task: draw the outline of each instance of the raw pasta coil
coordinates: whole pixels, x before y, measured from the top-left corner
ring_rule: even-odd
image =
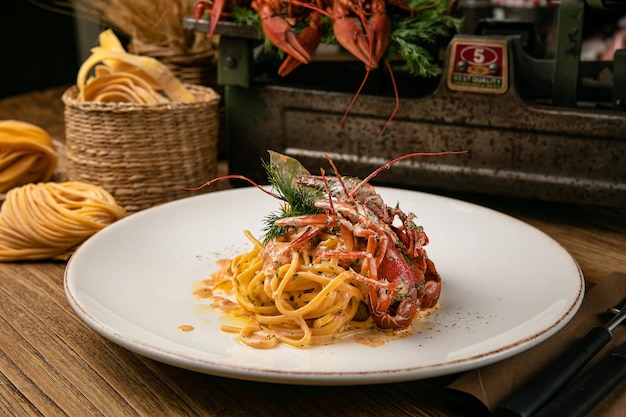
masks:
[[[0,208],[0,261],[36,260],[43,259],[67,259],[83,241],[105,227],[127,215],[126,210],[117,204],[110,193],[98,186],[81,182],[66,182],[58,183],[50,182],[48,183],[29,184],[8,191],[4,202]]]
[[[48,133],[39,127],[29,123],[13,120],[2,120],[0,124],[0,193],[4,193],[13,188],[33,182],[44,182],[49,181],[56,169],[58,160],[52,140]]]

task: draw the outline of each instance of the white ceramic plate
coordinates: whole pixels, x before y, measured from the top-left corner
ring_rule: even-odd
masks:
[[[260,238],[265,215],[278,209],[278,202],[255,188],[238,189],[195,196],[139,212],[111,225],[85,242],[70,259],[65,275],[65,290],[70,303],[79,316],[98,333],[130,350],[162,362],[205,373],[249,380],[301,384],[355,384],[395,382],[450,374],[490,364],[521,352],[553,335],[571,319],[581,304],[584,291],[584,280],[577,264],[561,246],[542,232],[516,219],[489,209],[457,200],[417,192],[378,187],[378,191],[390,206],[399,201],[404,212],[413,211],[431,239],[427,249],[444,280],[439,310],[418,324],[414,335],[374,347],[346,341],[327,346],[300,349],[283,346],[269,350],[257,350],[240,344],[234,335],[219,331],[224,318],[191,294],[196,284],[216,270],[215,261],[250,249],[250,244],[243,234],[245,228]],[[177,329],[182,324],[192,325],[196,330],[186,333]]]

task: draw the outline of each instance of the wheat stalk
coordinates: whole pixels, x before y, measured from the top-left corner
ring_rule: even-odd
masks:
[[[98,22],[101,21],[131,38],[145,44],[162,46],[187,51],[192,51],[211,47],[211,43],[205,40],[203,35],[183,28],[183,18],[192,15],[196,0],[74,0],[64,4]]]

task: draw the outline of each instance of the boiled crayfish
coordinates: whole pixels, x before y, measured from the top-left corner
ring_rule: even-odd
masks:
[[[402,156],[382,166],[362,181],[355,178],[326,175],[322,169],[320,176],[311,175],[293,158],[271,152],[271,162],[267,166],[270,180],[279,194],[274,194],[259,186],[245,176],[233,175],[217,178],[206,183],[202,187],[227,178],[239,178],[249,182],[275,197],[287,201],[287,207],[281,215],[271,216],[265,241],[266,247],[274,247],[277,236],[289,232],[292,236],[287,247],[281,246],[281,251],[271,250],[274,264],[277,258],[289,259],[294,250],[315,250],[313,257],[319,260],[337,259],[351,268],[357,280],[363,283],[367,296],[370,317],[380,329],[403,329],[409,326],[419,311],[437,306],[441,289],[441,279],[433,263],[424,250],[429,241],[423,229],[414,223],[415,214],[405,213],[397,206],[389,207],[369,183],[378,173],[399,161],[413,157],[466,153],[462,152],[416,153]],[[342,237],[342,246],[329,250],[310,244],[319,233],[332,234]],[[286,196],[300,196],[306,188],[316,193],[313,204],[314,209],[305,214],[294,215],[294,211],[302,212],[302,203]],[[338,172],[332,160],[326,156],[334,172]],[[271,180],[280,177],[280,182]]]
[[[387,14],[385,0],[370,0],[366,2],[359,0],[253,0],[248,4],[259,15],[264,35],[269,39],[271,43],[287,55],[283,66],[279,71],[279,75],[286,75],[295,68],[294,61],[303,64],[310,62],[312,54],[319,46],[323,33],[322,14],[332,21],[332,29],[337,42],[365,64],[368,69],[376,68],[387,48],[391,32],[391,20]],[[199,0],[194,7],[194,16],[198,21],[205,13],[209,13],[209,26],[207,36],[212,36],[226,5],[225,0],[217,0],[211,1]],[[300,22],[307,22],[304,28],[298,29]]]
[[[294,60],[302,64],[310,63],[311,55],[317,48],[323,35],[328,34],[323,30],[326,23],[331,22],[332,37],[346,50],[365,64],[368,70],[377,68],[386,53],[392,39],[392,16],[403,28],[403,34],[413,30],[410,40],[399,34],[395,38],[403,38],[405,42],[417,41],[418,38],[429,37],[424,31],[442,33],[448,28],[459,24],[455,19],[449,18],[447,9],[437,10],[436,17],[430,16],[428,22],[415,17],[417,12],[447,4],[449,0],[379,0],[228,0],[198,0],[194,8],[194,15],[197,21],[205,14],[209,15],[208,37],[213,36],[218,22],[226,9],[236,6],[244,9],[248,7],[254,10],[259,16],[263,33],[270,42],[287,55],[286,60]],[[403,21],[407,18],[415,19],[422,29],[411,30],[411,25]],[[401,51],[394,51],[405,58],[410,59]],[[290,72],[283,69],[279,74],[286,75]],[[322,20],[322,15],[328,19]]]

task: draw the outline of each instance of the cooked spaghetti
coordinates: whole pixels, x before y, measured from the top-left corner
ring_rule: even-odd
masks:
[[[254,248],[249,252],[238,256],[228,263],[225,268],[216,274],[214,282],[220,282],[231,277],[234,294],[240,309],[233,314],[248,318],[248,324],[241,328],[224,326],[223,331],[238,332],[242,343],[258,348],[269,348],[281,343],[299,347],[324,344],[374,327],[368,316],[363,286],[356,278],[354,272],[341,266],[338,260],[313,260],[308,250],[288,251],[289,241],[275,242],[266,247],[246,230],[246,236],[254,243]],[[324,236],[318,246],[331,250],[338,244],[337,236]],[[279,265],[270,265],[276,261],[280,261]]]
[[[50,182],[46,183],[29,184],[9,190],[0,209],[0,261],[36,260],[41,259],[67,259],[76,246],[103,228],[126,215],[126,211],[116,203],[112,195],[100,187],[82,182],[67,182],[59,183]]]

